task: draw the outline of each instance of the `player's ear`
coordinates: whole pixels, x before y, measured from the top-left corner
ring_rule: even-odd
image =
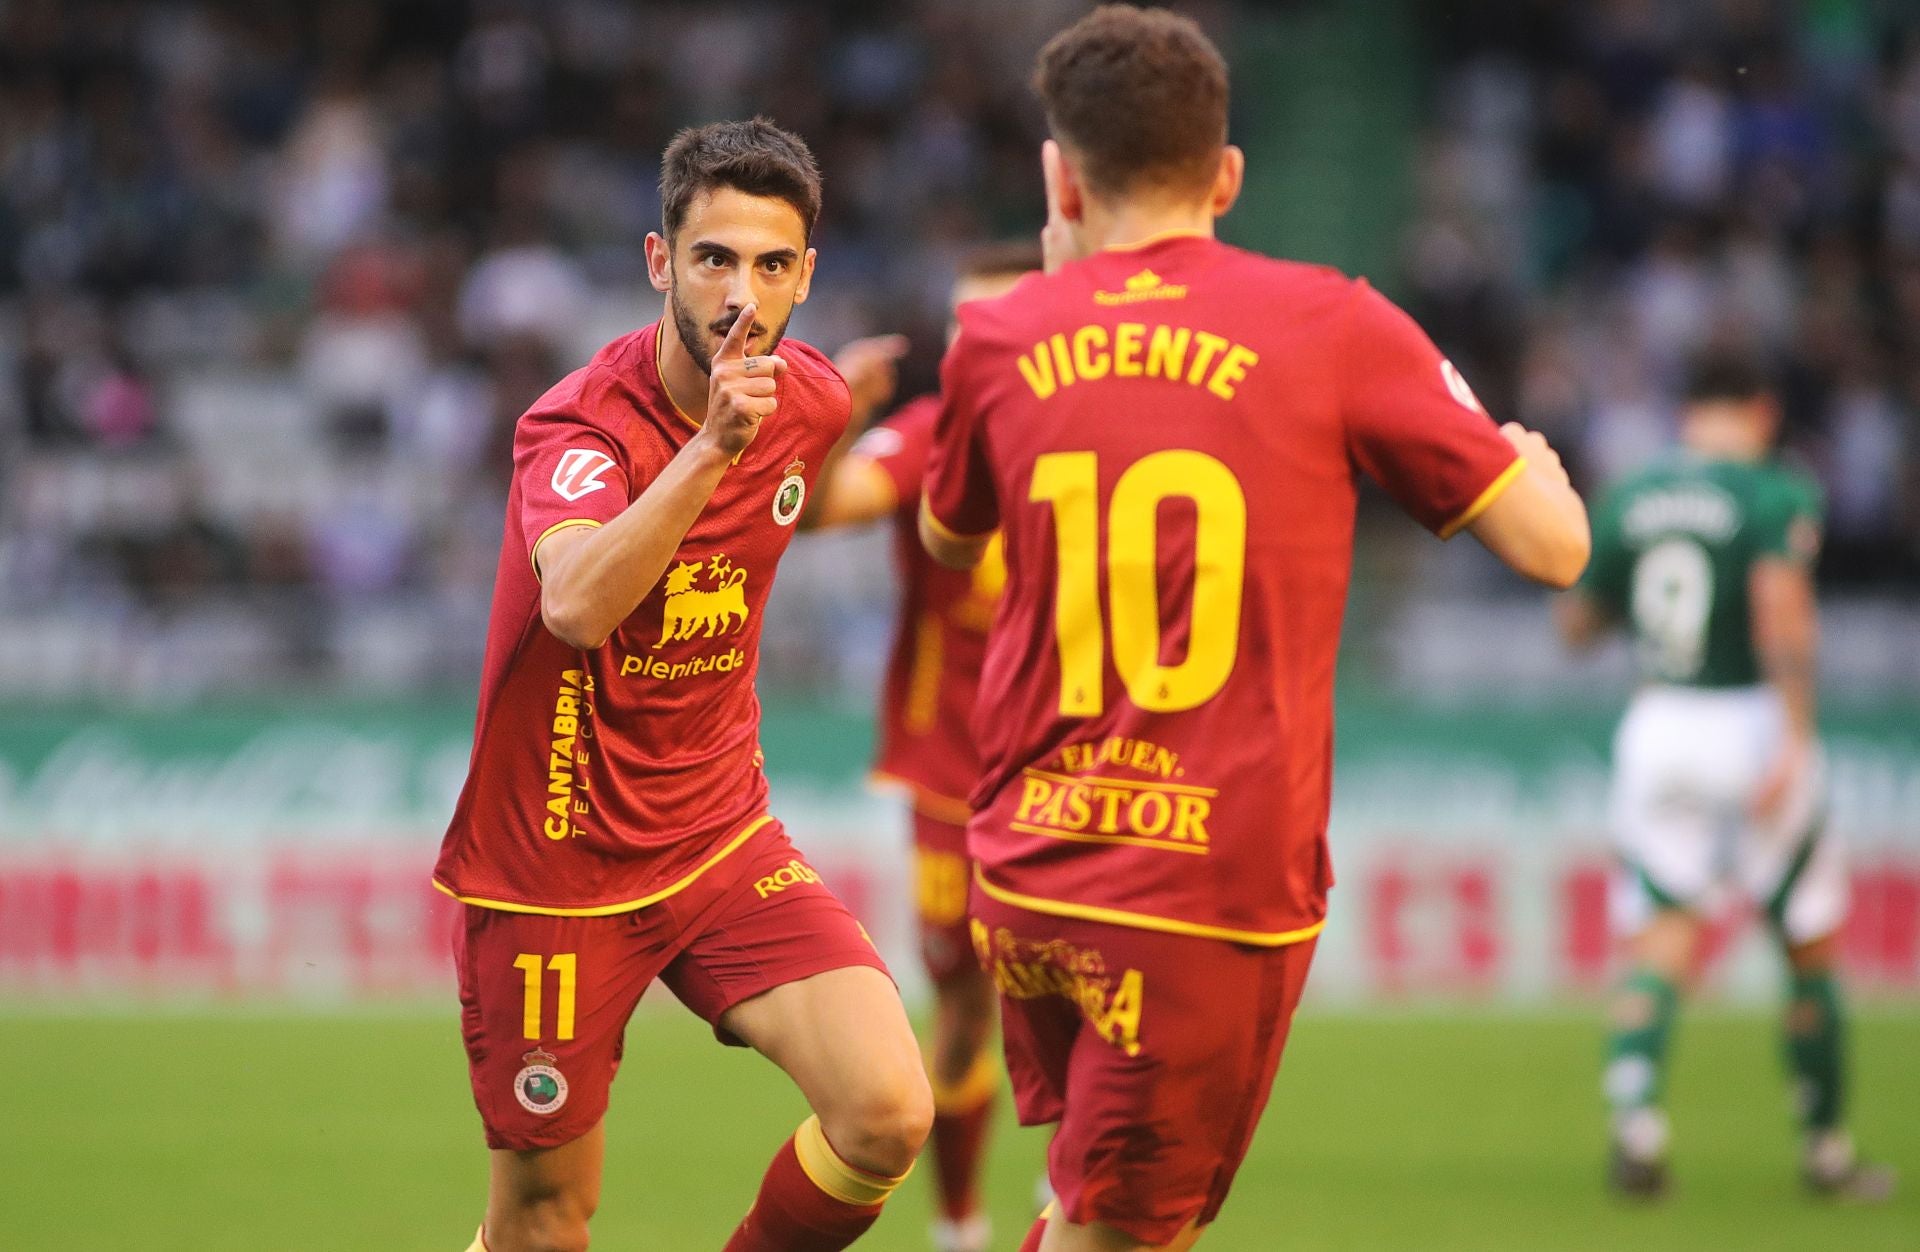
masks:
[[[649,232],[644,241],[650,282],[654,289],[663,293],[672,290],[672,265],[671,246],[668,240],[657,232]]]
[[[1229,144],[1223,148],[1209,199],[1209,210],[1214,217],[1224,216],[1236,201],[1244,185],[1245,159],[1243,151],[1235,145]]]
[[[1056,215],[1066,221],[1077,222],[1083,219],[1085,207],[1084,189],[1079,175],[1067,153],[1055,139],[1048,139],[1043,142],[1041,155],[1050,216]]]
[[[808,246],[805,250],[800,266],[800,274],[796,285],[794,299],[795,304],[804,303],[808,296],[817,258],[816,250]]]

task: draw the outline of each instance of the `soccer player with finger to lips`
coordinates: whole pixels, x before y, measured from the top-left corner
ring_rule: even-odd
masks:
[[[683,130],[663,154],[662,231],[647,238],[649,272],[667,307],[660,321],[611,343],[539,399],[520,420],[470,768],[435,869],[434,884],[465,904],[455,951],[471,1084],[492,1154],[485,1221],[469,1252],[583,1249],[600,1192],[605,1112],[627,1019],[657,976],[726,1043],[752,1046],[789,1073],[815,1113],[778,1148],[729,1252],[832,1252],[860,1237],[910,1168],[933,1119],[928,1085],[898,992],[866,934],[768,812],[754,685],[761,625],[771,581],[813,484],[849,422],[849,387],[823,354],[783,335],[812,281],[820,183],[812,156],[800,139],[761,119]]]
[[[1240,189],[1245,158],[1226,141],[1228,75],[1219,53],[1190,19],[1161,10],[1108,4],[1060,34],[1042,51],[1035,80],[1052,135],[1044,146],[1047,269],[999,299],[965,305],[942,371],[942,409],[925,478],[920,534],[936,559],[966,568],[998,533],[1008,573],[983,666],[974,725],[983,765],[971,802],[972,941],[1000,992],[1004,1052],[1022,1123],[1058,1123],[1047,1157],[1056,1201],[1027,1234],[1026,1252],[1191,1247],[1218,1213],[1264,1108],[1327,906],[1333,679],[1360,477],[1368,477],[1441,538],[1466,530],[1520,574],[1562,588],[1578,578],[1590,545],[1585,510],[1545,440],[1515,424],[1497,426],[1420,328],[1362,280],[1225,246],[1213,234]]]

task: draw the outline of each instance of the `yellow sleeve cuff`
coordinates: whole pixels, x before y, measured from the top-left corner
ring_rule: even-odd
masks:
[[[1441,529],[1438,534],[1441,539],[1448,539],[1477,520],[1526,468],[1528,463],[1524,456],[1517,456],[1513,462],[1483,490],[1468,508]]]

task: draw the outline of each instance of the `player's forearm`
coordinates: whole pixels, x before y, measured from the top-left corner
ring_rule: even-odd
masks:
[[[732,459],[712,440],[696,435],[620,515],[603,527],[573,539],[542,574],[542,617],[548,629],[565,643],[582,648],[598,647],[627,618],[658,582],[686,534],[708,502]]]
[[[1556,464],[1544,465],[1530,457],[1528,465],[1470,527],[1471,534],[1507,565],[1525,577],[1560,590],[1572,587],[1584,570],[1591,552],[1591,535],[1585,506]]]
[[[1785,706],[1789,730],[1797,740],[1805,741],[1814,738],[1817,713],[1816,664],[1812,649],[1780,648],[1762,656],[1762,663],[1767,681],[1779,694]]]
[[[1816,595],[1811,571],[1801,564],[1784,560],[1762,560],[1749,574],[1749,596],[1752,613],[1752,642],[1764,679],[1778,692],[1786,708],[1790,731],[1801,740],[1813,738],[1817,712],[1817,663],[1819,628]]]

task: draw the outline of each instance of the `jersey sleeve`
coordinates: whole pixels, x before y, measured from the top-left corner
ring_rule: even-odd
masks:
[[[912,504],[917,502],[921,494],[939,410],[936,403],[927,400],[906,406],[869,430],[855,442],[847,455],[863,459],[874,467],[891,485],[897,503]]]
[[[1622,523],[1624,511],[1621,492],[1617,489],[1601,499],[1592,512],[1591,525],[1592,544],[1589,562],[1578,584],[1578,589],[1612,617],[1623,620],[1628,614],[1634,555],[1626,543]]]
[[[1821,545],[1824,513],[1823,493],[1816,482],[1798,471],[1782,470],[1772,485],[1761,508],[1756,509],[1754,543],[1755,555],[1810,563],[1817,559]]]
[[[954,537],[976,538],[999,528],[999,507],[969,377],[975,370],[974,340],[968,332],[963,311],[961,330],[942,362],[941,406],[931,439],[923,486],[922,509],[935,528]]]
[[[507,519],[510,526],[518,524],[528,556],[538,573],[538,547],[550,534],[572,527],[597,527],[619,515],[631,501],[631,488],[618,449],[610,437],[576,413],[563,410],[530,413],[520,421],[515,433],[514,472],[520,516]]]
[[[1475,520],[1519,473],[1525,464],[1480,405],[1463,378],[1410,317],[1361,280],[1356,282],[1344,349],[1342,390],[1348,447],[1354,463],[1427,528],[1446,539]]]

